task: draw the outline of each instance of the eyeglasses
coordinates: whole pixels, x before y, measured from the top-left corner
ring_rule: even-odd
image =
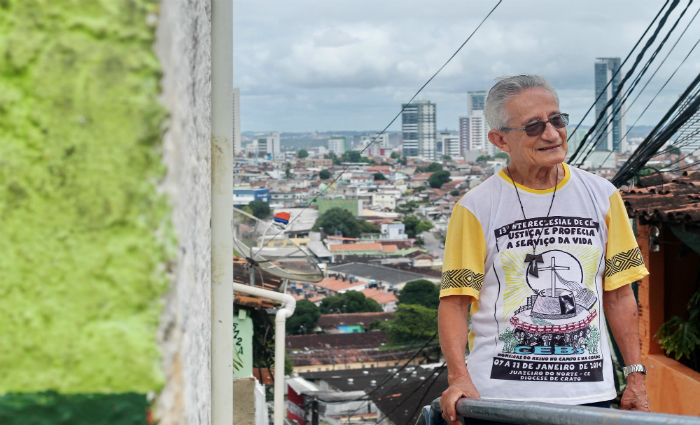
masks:
[[[568,125],[569,121],[569,114],[564,113],[554,116],[548,120],[544,121],[536,121],[528,124],[523,128],[500,128],[505,131],[512,130],[516,130],[525,131],[528,136],[532,137],[539,136],[544,133],[547,123],[551,123],[554,128],[559,129],[564,128]]]

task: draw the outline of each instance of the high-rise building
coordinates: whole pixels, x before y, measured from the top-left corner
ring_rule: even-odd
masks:
[[[626,132],[626,128],[623,116],[624,112],[624,106],[621,102],[623,93],[622,90],[613,103],[607,110],[604,118],[594,136],[593,140],[596,144],[596,150],[601,151],[608,151],[613,150],[618,152],[622,152],[626,145],[626,140],[623,140]],[[597,58],[594,69],[595,71],[595,93],[596,97],[602,93],[595,106],[596,112],[596,118],[600,115],[609,100],[618,89],[621,83],[622,73],[618,71],[621,65],[621,61],[619,57],[617,58]],[[614,111],[618,112],[612,115]]]
[[[347,149],[347,141],[345,136],[334,136],[329,139],[328,144],[328,148],[329,152],[333,153],[337,156],[343,155]]]
[[[469,149],[469,127],[470,121],[468,116],[459,117],[459,130],[460,152],[460,156],[465,156],[465,154]]]
[[[380,134],[376,133],[371,135],[365,135],[361,136],[360,141],[360,150],[364,150],[361,156],[369,157],[378,157],[385,156],[384,153],[388,151],[390,147],[389,142],[389,134],[385,133]],[[364,148],[370,145],[366,150]]]
[[[280,142],[280,132],[271,132],[267,137],[258,138],[257,143],[257,155],[262,156],[269,155],[272,160],[280,159],[282,158]]]
[[[488,133],[490,129],[486,120],[483,110],[472,110],[469,117],[470,122],[469,127],[469,151],[486,151],[490,155],[494,155],[494,145],[489,142],[488,137]]]
[[[471,151],[487,151],[491,156],[494,152],[494,147],[488,140],[488,134],[489,128],[485,118],[484,111],[485,101],[489,91],[484,89],[476,90],[468,91],[467,95],[468,99],[468,116],[464,117],[460,117],[460,150],[462,156],[466,156],[466,152]]]
[[[421,157],[425,159],[432,160],[437,159],[436,146],[436,105],[426,100],[424,101],[416,101],[410,104],[403,104],[402,123],[403,151],[404,156],[409,157]]]
[[[435,159],[441,159],[443,155],[449,155],[452,159],[456,159],[457,157],[461,157],[460,144],[460,139],[458,135],[453,135],[446,131],[445,132],[441,132],[438,136],[436,147],[438,158]]]
[[[234,155],[238,155],[242,151],[241,135],[240,112],[240,88],[234,88],[233,91],[233,144],[233,151]]]
[[[472,111],[483,111],[485,106],[485,101],[488,94],[488,91],[484,89],[478,90],[467,91],[468,101],[468,112],[470,115]]]

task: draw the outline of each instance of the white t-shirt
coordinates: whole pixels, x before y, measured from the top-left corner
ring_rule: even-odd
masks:
[[[583,404],[613,399],[616,395],[602,303],[602,291],[615,289],[640,279],[648,274],[634,236],[621,196],[614,186],[606,180],[575,168],[564,165],[565,177],[557,186],[551,212],[547,217],[554,189],[536,190],[517,185],[527,219],[523,215],[512,180],[502,171],[467,193],[454,208],[448,230],[440,296],[469,295],[476,299],[471,306],[470,352],[467,365],[472,381],[483,398],[537,401],[567,404]]]

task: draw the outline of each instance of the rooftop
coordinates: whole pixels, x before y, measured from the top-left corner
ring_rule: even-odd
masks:
[[[330,252],[341,251],[382,251],[383,249],[381,243],[357,243],[353,244],[337,244],[329,245]]]
[[[343,273],[364,278],[365,279],[381,281],[391,284],[399,284],[415,280],[427,278],[421,274],[376,265],[361,263],[349,263],[347,264],[337,265],[329,267],[328,272]]]
[[[659,177],[655,179],[649,178],[640,180],[641,184],[647,183],[647,187],[630,189],[621,193],[629,216],[639,218],[642,225],[651,222],[665,222],[673,224],[700,224],[700,172],[690,174],[684,171],[683,176],[669,180],[663,180]]]

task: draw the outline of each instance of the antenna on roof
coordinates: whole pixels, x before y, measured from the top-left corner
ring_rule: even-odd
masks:
[[[255,287],[256,269],[260,274],[262,280],[262,271],[287,280],[318,283],[323,279],[323,272],[319,267],[316,261],[292,240],[282,233],[278,233],[273,236],[277,246],[270,247],[265,245],[268,238],[268,231],[272,228],[283,230],[289,222],[290,213],[279,213],[271,220],[262,220],[233,207],[234,232],[233,230],[234,254],[244,258],[250,274],[250,285]]]

